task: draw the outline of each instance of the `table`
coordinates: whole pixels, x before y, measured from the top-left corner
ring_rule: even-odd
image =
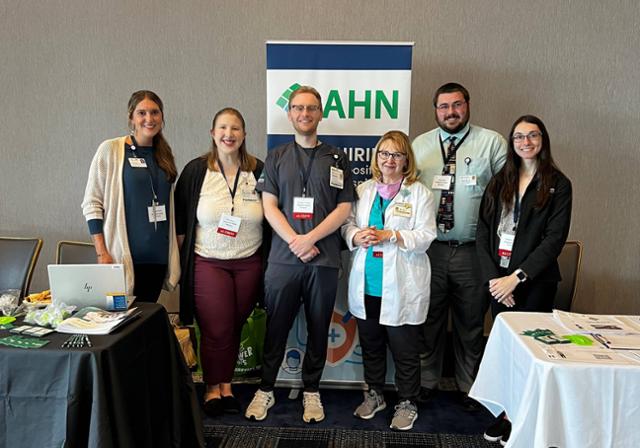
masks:
[[[135,305],[142,313],[140,317],[110,335],[90,337],[94,347],[78,349],[62,349],[61,345],[70,335],[55,333],[45,338],[52,341],[41,349],[22,349],[0,346],[0,395],[4,398],[0,410],[0,447],[191,447],[204,446],[201,412],[190,373],[186,366],[164,309],[161,305],[140,303]],[[9,336],[9,331],[0,330],[0,337]]]
[[[504,410],[512,421],[512,432],[507,447],[607,448],[640,447],[640,363],[599,364],[594,362],[571,362],[549,359],[543,350],[549,346],[521,334],[525,330],[548,328],[558,335],[572,334],[556,322],[551,314],[506,312],[498,316],[490,335],[477,377],[468,395],[485,405],[495,416]],[[570,350],[564,343],[561,350]],[[594,346],[585,351],[600,349]]]

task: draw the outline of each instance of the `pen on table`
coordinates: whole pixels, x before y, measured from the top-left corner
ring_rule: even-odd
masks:
[[[92,344],[88,335],[84,335],[86,344],[88,347],[92,347]]]

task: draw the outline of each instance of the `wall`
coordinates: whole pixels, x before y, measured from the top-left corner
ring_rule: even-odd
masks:
[[[210,121],[215,111],[229,104],[240,109],[247,119],[249,148],[259,156],[265,157],[265,40],[366,40],[415,41],[411,137],[435,126],[430,98],[436,87],[454,79],[470,89],[472,122],[506,133],[515,118],[525,112],[541,116],[550,130],[554,158],[574,183],[574,212],[570,238],[584,241],[585,253],[577,310],[587,312],[640,314],[636,293],[640,286],[638,260],[640,217],[636,203],[640,188],[636,125],[640,120],[640,91],[637,80],[640,72],[640,11],[635,1],[473,1],[326,1],[307,4],[284,1],[224,1],[128,0],[93,1],[67,0],[5,0],[0,7],[0,235],[39,235],[46,241],[32,289],[46,287],[45,265],[53,260],[56,240],[89,238],[80,208],[89,163],[100,141],[126,133],[126,103],[131,92],[144,87],[158,92],[166,104],[166,136],[173,145],[179,167],[208,148]]]

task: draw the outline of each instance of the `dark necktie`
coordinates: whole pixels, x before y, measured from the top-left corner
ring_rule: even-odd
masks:
[[[454,226],[454,203],[456,156],[457,148],[455,144],[456,137],[449,137],[449,146],[448,146],[445,157],[445,163],[443,168],[442,175],[449,175],[451,178],[450,186],[448,190],[442,190],[438,209],[437,220],[438,229],[442,232],[445,233],[451,230]]]

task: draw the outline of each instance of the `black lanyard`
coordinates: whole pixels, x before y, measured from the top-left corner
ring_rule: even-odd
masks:
[[[521,203],[519,195],[519,191],[516,191],[515,196],[515,201],[513,213],[514,229],[515,231],[515,226],[516,228],[519,220],[521,208]]]
[[[302,196],[305,197],[306,195],[307,185],[312,166],[314,162],[317,150],[317,146],[315,146],[309,157],[309,161],[306,166],[302,171],[301,169],[303,187]],[[295,141],[296,152],[295,150],[298,166],[302,167],[303,163],[301,159],[300,152],[304,152],[303,151],[302,147]]]
[[[439,135],[439,140],[441,151],[442,157],[445,165],[447,165],[453,153],[455,153],[467,138],[470,132],[470,127],[469,129],[459,142],[453,146],[452,151],[449,152],[449,154],[446,154],[444,147],[443,141],[441,135]]]
[[[240,169],[239,167],[235,177],[233,188],[229,187],[222,163],[218,158],[218,165],[220,169],[220,171],[226,183],[230,193],[232,202],[231,213],[231,215],[233,215],[234,209],[234,200],[237,190],[238,183],[240,175]]]
[[[384,201],[382,197],[378,194],[379,202],[380,206],[381,216],[383,227],[384,229],[385,221],[385,216]],[[397,195],[401,189],[404,181],[404,177],[403,177],[397,192],[389,199],[389,205]]]

